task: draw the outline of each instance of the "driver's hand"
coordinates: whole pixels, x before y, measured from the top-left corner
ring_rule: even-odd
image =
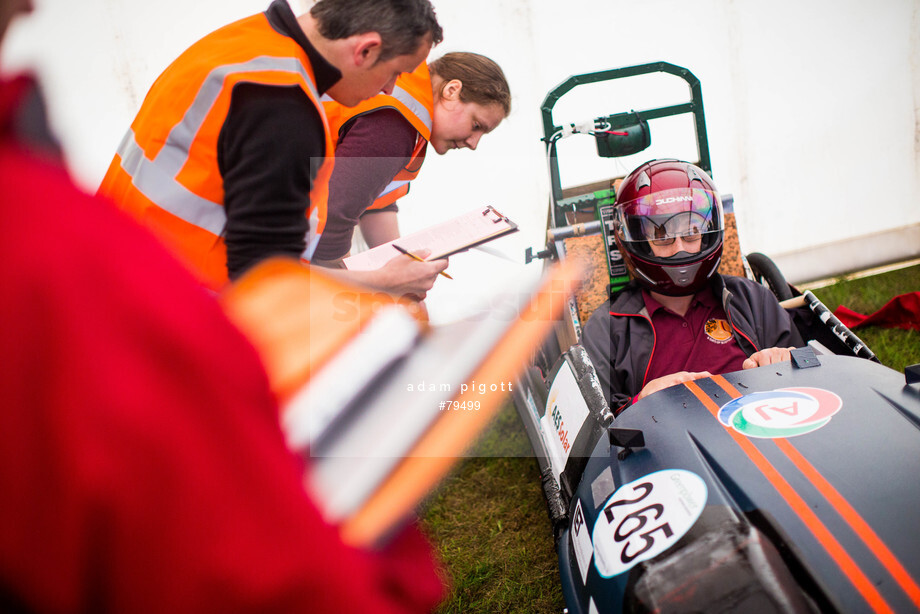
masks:
[[[785,361],[791,360],[791,351],[794,347],[784,348],[771,347],[767,349],[761,350],[753,354],[743,362],[742,369],[749,369]]]
[[[652,380],[645,385],[636,398],[637,401],[655,392],[669,387],[698,379],[711,377],[711,373],[707,371],[701,372],[691,372],[681,371]]]

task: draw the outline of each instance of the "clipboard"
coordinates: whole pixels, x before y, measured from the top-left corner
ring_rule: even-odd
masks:
[[[517,231],[519,226],[491,205],[487,205],[472,210],[460,216],[417,232],[403,236],[393,241],[346,258],[342,261],[348,270],[374,270],[380,268],[400,253],[391,245],[397,242],[402,247],[411,252],[427,249],[432,252],[425,260],[433,260],[445,258]]]

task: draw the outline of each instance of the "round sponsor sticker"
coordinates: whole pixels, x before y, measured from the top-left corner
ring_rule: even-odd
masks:
[[[685,470],[671,469],[656,472],[623,485],[611,495],[600,512],[594,526],[592,535],[597,571],[604,577],[611,577],[627,571],[637,564],[660,554],[679,540],[694,524],[704,509],[708,496],[706,484],[697,474]]]
[[[749,394],[730,401],[721,407],[718,414],[719,419],[722,424],[750,437],[763,438],[782,438],[805,434],[823,427],[842,408],[842,400],[834,393],[823,389],[815,388],[797,387]]]

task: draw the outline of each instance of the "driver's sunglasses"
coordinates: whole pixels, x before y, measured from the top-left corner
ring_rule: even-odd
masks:
[[[654,238],[650,237],[649,240],[654,246],[668,246],[673,244],[676,240],[677,236],[681,237],[684,242],[691,243],[696,243],[701,240],[702,236],[699,228],[694,228],[687,232],[676,235],[667,236],[668,234],[663,224],[659,225],[650,222],[654,227],[654,236],[660,238]]]

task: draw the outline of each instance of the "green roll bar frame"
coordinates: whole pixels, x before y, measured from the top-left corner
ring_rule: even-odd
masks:
[[[566,226],[564,214],[555,204],[563,197],[557,157],[553,137],[563,127],[555,125],[552,112],[555,105],[560,98],[578,86],[605,81],[661,72],[677,76],[686,81],[690,88],[691,98],[689,102],[685,103],[643,110],[618,113],[605,117],[612,129],[624,128],[635,123],[637,115],[644,120],[650,120],[689,113],[693,114],[698,158],[695,163],[711,175],[711,165],[700,80],[687,69],[665,62],[655,62],[646,64],[619,68],[572,76],[567,79],[548,93],[542,104],[541,109],[544,134],[543,140],[546,144],[549,161],[553,214],[551,218],[555,227]]]

